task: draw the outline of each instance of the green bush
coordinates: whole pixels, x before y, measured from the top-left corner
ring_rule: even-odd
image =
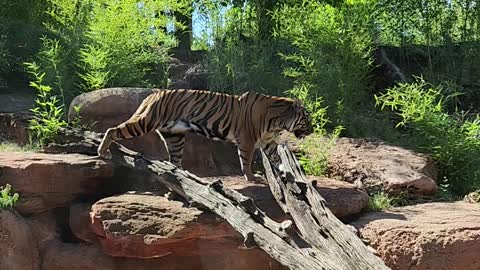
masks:
[[[343,128],[336,128],[331,134],[327,134],[322,132],[318,132],[307,137],[301,141],[300,145],[301,153],[299,157],[299,161],[302,167],[307,175],[322,176],[326,176],[327,164],[328,158],[330,151],[334,145],[342,129]]]
[[[408,193],[401,193],[397,195],[392,195],[382,191],[381,192],[377,192],[370,195],[369,198],[367,208],[368,211],[376,211],[387,210],[393,207],[397,207],[404,206],[411,204],[413,201],[410,200]]]
[[[26,64],[26,72],[33,78],[30,84],[37,92],[37,99],[33,110],[34,116],[30,123],[33,141],[42,145],[52,141],[60,128],[67,126],[65,114],[70,100],[79,93],[112,86],[166,86],[167,82],[166,71],[166,64],[169,59],[168,49],[172,48],[176,43],[174,36],[166,30],[168,25],[174,26],[178,29],[183,27],[180,23],[174,21],[173,12],[181,13],[189,10],[187,1],[175,1],[171,0],[140,2],[131,0],[123,1],[104,1],[81,0],[77,1],[59,0],[46,0],[47,10],[45,19],[43,20],[47,34],[41,39],[42,43],[34,58]]]
[[[285,76],[292,78],[296,89],[303,89],[308,92],[309,98],[314,100],[319,96],[323,97],[328,109],[329,115],[334,125],[344,125],[344,121],[365,96],[367,85],[367,77],[370,71],[372,62],[372,40],[371,25],[373,21],[371,14],[374,5],[366,1],[348,1],[334,6],[316,1],[303,1],[302,5],[296,4],[285,4],[274,11],[273,18],[277,25],[274,32],[274,36],[283,43],[290,44],[279,54],[288,65],[283,72]]]
[[[8,0],[0,0],[0,71],[6,75],[13,75],[9,72],[15,72],[13,76],[21,77],[23,72],[23,62],[28,61],[38,50],[41,44],[40,37],[45,34],[45,30],[43,26],[43,22],[46,17],[45,11],[46,7],[46,0],[40,0],[36,1],[28,0],[18,0],[14,1]],[[8,65],[4,66],[7,59]],[[8,52],[6,58],[4,52]]]
[[[135,0],[117,1],[103,1],[96,1],[92,3],[91,17],[87,21],[86,41],[81,50],[81,58],[83,86],[86,92],[105,85],[114,86],[128,86],[132,85],[141,86],[161,85],[165,86],[167,78],[167,71],[166,64],[169,59],[168,49],[176,45],[175,37],[166,31],[167,25],[174,22],[177,29],[184,28],[181,24],[166,16],[165,10],[172,14],[176,12],[189,12],[189,1],[175,1],[171,0],[139,2]],[[147,76],[153,69],[158,67],[164,73],[154,76]]]
[[[281,74],[278,61],[275,56],[275,49],[270,47],[265,46],[257,41],[252,44],[234,39],[226,39],[228,40],[211,48],[207,52],[207,57],[206,66],[209,73],[207,81],[209,89],[214,91],[227,92],[234,94],[238,94],[247,91],[255,91],[273,95],[283,95],[283,92],[288,88],[289,83]]]
[[[10,195],[11,190],[11,186],[10,184],[6,184],[5,187],[0,187],[0,209],[4,209],[14,207],[19,198],[19,196],[17,193],[11,194]]]
[[[277,55],[278,45],[273,39],[263,40],[260,33],[259,19],[256,10],[256,1],[250,1],[240,6],[238,2],[228,6],[222,1],[204,1],[196,4],[199,15],[205,20],[204,33],[193,41],[196,46],[207,50],[205,62],[208,73],[207,83],[210,90],[236,94],[248,91],[256,91],[274,95],[281,95],[289,86],[289,82],[281,73],[282,67]]]
[[[415,138],[420,149],[432,154],[440,172],[440,181],[451,192],[459,196],[480,188],[480,136],[480,119],[478,115],[474,118],[469,119],[462,114],[450,115],[445,112],[445,103],[448,98],[443,96],[441,87],[436,87],[426,83],[423,79],[418,79],[412,83],[405,83],[389,89],[385,94],[376,96],[377,104],[383,109],[387,107],[395,111],[401,119],[397,126],[407,128]]]
[[[393,207],[393,202],[392,204],[393,199],[386,193],[382,192],[378,192],[369,197],[368,203],[367,207],[368,211],[376,211],[387,210]]]
[[[37,98],[35,101],[35,107],[31,110],[33,114],[32,118],[29,122],[29,126],[31,139],[31,142],[43,145],[53,141],[58,132],[59,128],[66,127],[67,123],[64,119],[64,106],[52,92],[52,87],[44,84],[45,73],[41,72],[39,66],[35,63],[26,63],[28,71],[34,79],[30,84],[37,92]]]
[[[65,108],[74,96],[82,92],[90,91],[109,86],[167,86],[167,71],[166,64],[169,59],[168,50],[176,45],[175,37],[165,29],[171,24],[178,29],[183,28],[180,23],[174,21],[173,12],[182,13],[189,11],[188,1],[175,1],[171,0],[140,2],[131,0],[123,1],[101,1],[81,0],[77,1],[55,0],[48,0],[47,17],[44,21],[47,34],[40,49],[33,60],[45,74],[44,83],[51,86],[54,94],[59,96]]]

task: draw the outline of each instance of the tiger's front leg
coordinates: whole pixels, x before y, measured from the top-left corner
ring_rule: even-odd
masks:
[[[261,181],[260,177],[255,176],[252,171],[251,166],[255,149],[255,144],[250,144],[240,143],[237,145],[238,149],[238,153],[240,160],[241,169],[244,176],[247,181],[256,182]]]

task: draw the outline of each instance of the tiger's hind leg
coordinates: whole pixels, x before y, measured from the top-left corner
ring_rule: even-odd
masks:
[[[165,141],[167,147],[168,153],[169,151],[170,162],[179,168],[182,168],[182,165],[181,165],[183,153],[185,139],[185,135],[182,133],[163,133],[160,135],[162,135]]]
[[[117,128],[109,128],[106,132],[97,150],[98,155],[105,158],[109,159],[113,158],[109,149],[110,145],[114,142],[113,135],[118,131],[114,130]]]

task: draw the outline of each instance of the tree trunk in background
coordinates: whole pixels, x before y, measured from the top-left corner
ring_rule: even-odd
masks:
[[[179,43],[177,49],[182,52],[190,52],[191,48],[192,40],[192,32],[193,26],[192,19],[192,15],[191,13],[187,15],[178,13],[174,13],[176,14],[174,15],[176,20],[182,22],[185,26],[186,28],[182,30],[177,29],[175,33],[175,35]]]

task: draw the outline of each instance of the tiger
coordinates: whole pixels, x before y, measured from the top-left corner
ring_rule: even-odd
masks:
[[[181,169],[182,158],[186,132],[193,132],[214,140],[230,141],[236,145],[242,173],[247,181],[260,181],[259,176],[253,174],[251,166],[255,149],[262,148],[268,156],[275,155],[277,146],[275,139],[279,132],[285,130],[293,133],[298,138],[303,138],[313,132],[311,119],[306,109],[299,100],[283,97],[271,96],[254,92],[246,92],[241,95],[233,95],[203,90],[162,90],[158,89],[144,99],[132,116],[126,121],[115,127],[107,129],[97,151],[99,156],[110,159],[111,155],[109,148],[113,142],[140,136],[155,131],[163,142],[168,152],[170,162]]]

